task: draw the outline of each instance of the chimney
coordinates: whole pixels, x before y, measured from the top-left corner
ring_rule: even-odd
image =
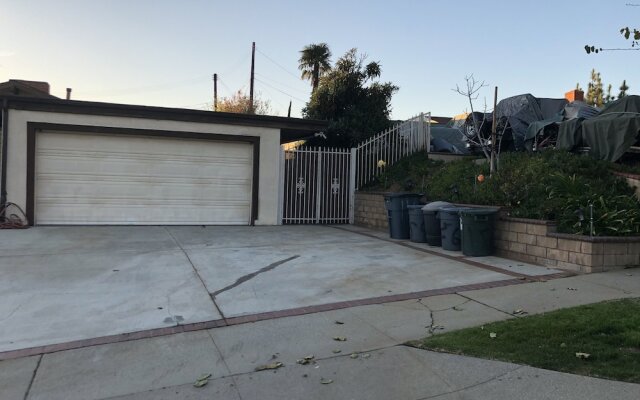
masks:
[[[584,92],[580,90],[575,89],[565,93],[565,100],[566,98],[569,102],[580,101],[584,101]]]
[[[66,88],[66,100],[70,100],[71,98],[71,96],[72,88]]]

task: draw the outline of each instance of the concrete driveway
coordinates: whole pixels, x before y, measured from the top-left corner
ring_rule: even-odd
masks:
[[[258,315],[278,316],[297,315],[361,305],[416,298],[428,291],[451,292],[460,287],[479,288],[515,284],[519,280],[559,273],[557,271],[493,257],[471,259],[423,245],[388,240],[384,234],[351,227],[299,226],[272,227],[39,227],[26,230],[0,231],[0,346],[0,352],[31,348],[134,332],[144,336],[146,331],[206,322],[211,325],[255,321]]]

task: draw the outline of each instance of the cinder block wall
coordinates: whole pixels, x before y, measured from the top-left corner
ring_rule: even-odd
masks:
[[[616,268],[640,265],[640,237],[594,237],[557,233],[554,222],[510,217],[503,210],[496,222],[494,237],[496,252],[498,256],[559,269],[585,273],[598,272]],[[384,192],[357,192],[355,196],[355,224],[377,230],[388,230],[387,213],[384,203]]]
[[[356,192],[355,197],[354,214],[354,221],[355,225],[362,226],[372,229],[379,230],[388,230],[387,213],[384,202],[384,194],[377,192]]]
[[[495,245],[497,255],[512,259],[519,260],[565,270],[587,273],[640,265],[640,237],[592,237],[577,235],[557,233],[555,224],[545,221],[505,217],[501,217],[496,225],[495,238]]]

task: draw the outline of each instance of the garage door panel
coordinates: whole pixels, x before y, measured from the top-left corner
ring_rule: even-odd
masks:
[[[148,205],[135,206],[130,204],[126,205],[109,204],[105,205],[87,205],[56,203],[48,207],[51,216],[47,218],[43,224],[85,225],[94,223],[104,225],[120,225],[124,224],[143,225],[237,225],[239,221],[249,221],[250,215],[247,209],[248,204],[238,204],[215,207],[199,205],[191,208],[183,206],[154,205],[150,210]],[[180,221],[168,220],[166,215],[180,214]],[[69,212],[69,206],[73,206],[73,212]]]
[[[41,181],[38,187],[41,194],[36,197],[38,204],[43,204],[43,201],[56,199],[79,203],[90,201],[97,204],[112,201],[136,201],[142,204],[146,201],[150,203],[156,201],[168,201],[173,200],[197,203],[234,202],[250,202],[250,182],[234,185],[226,184],[220,185],[204,184],[200,185],[159,183],[151,185],[142,185],[135,183],[126,183],[102,182],[98,184],[90,184],[86,182],[80,184],[76,181],[69,182],[65,181],[51,180],[53,181]],[[184,187],[178,191],[180,185]],[[223,186],[225,190],[220,190]]]
[[[160,158],[151,160],[138,160],[134,157],[126,158],[115,158],[111,159],[84,157],[67,157],[46,151],[38,151],[37,156],[40,161],[41,170],[43,173],[56,174],[62,173],[83,175],[82,171],[101,170],[100,176],[112,175],[116,176],[125,175],[133,177],[145,177],[143,176],[186,178],[215,176],[220,177],[234,177],[240,174],[245,175],[251,171],[251,157],[245,157],[228,161],[228,157],[220,158],[212,156],[207,160],[196,158],[189,161],[185,159],[177,161],[170,158],[164,159]],[[69,171],[69,166],[73,166],[76,172]],[[198,165],[199,169],[193,170],[194,164]]]
[[[36,143],[36,224],[247,224],[250,220],[253,165],[252,144],[246,143],[179,139],[44,132],[39,134]]]

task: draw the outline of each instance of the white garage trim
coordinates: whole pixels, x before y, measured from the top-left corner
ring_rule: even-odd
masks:
[[[257,218],[258,194],[259,137],[232,135],[41,123],[30,122],[27,129],[27,216],[34,224],[139,224],[143,225],[190,224],[211,224],[242,225],[253,224]]]

